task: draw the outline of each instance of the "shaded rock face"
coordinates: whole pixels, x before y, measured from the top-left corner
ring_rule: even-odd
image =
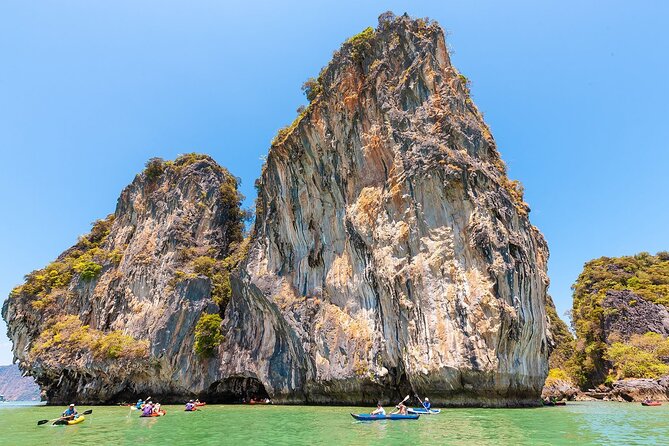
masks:
[[[608,399],[612,400],[634,402],[639,402],[647,399],[659,401],[669,401],[669,377],[666,376],[659,379],[631,379],[614,381],[612,390],[609,394]]]
[[[319,78],[319,92],[296,122],[274,141],[258,184],[259,194],[255,235],[247,262],[233,286],[238,290],[226,312],[226,344],[221,350],[221,374],[256,377],[276,400],[287,402],[340,403],[371,403],[379,399],[394,399],[412,390],[440,404],[506,406],[537,403],[547,371],[546,265],[548,250],[542,235],[530,224],[520,190],[509,181],[489,130],[468,95],[466,80],[451,65],[442,30],[435,23],[383,16],[376,31],[370,29],[346,42]]]
[[[195,323],[203,313],[217,313],[221,310],[211,297],[212,285],[208,277],[191,273],[185,274],[193,257],[204,255],[225,256],[229,250],[233,229],[241,223],[221,195],[221,185],[233,178],[208,157],[187,157],[164,166],[152,177],[147,173],[140,174],[121,194],[114,214],[93,228],[106,228],[81,239],[79,243],[61,255],[53,265],[30,275],[26,285],[17,288],[4,304],[3,316],[8,323],[8,336],[13,342],[14,354],[22,369],[33,375],[46,392],[50,403],[61,404],[76,398],[77,403],[117,401],[150,394],[168,401],[208,390],[217,369],[215,360],[201,358],[193,353]],[[102,268],[95,277],[86,279],[82,261],[85,256]],[[42,285],[41,277],[52,275],[54,270],[60,270],[65,279]],[[68,342],[51,345],[49,333],[67,338]]]
[[[615,334],[626,340],[636,334],[641,335],[651,331],[669,337],[669,312],[665,306],[651,302],[629,290],[607,290],[605,298],[602,302],[602,308],[615,311],[604,311],[602,318],[602,327],[608,343],[608,335]]]

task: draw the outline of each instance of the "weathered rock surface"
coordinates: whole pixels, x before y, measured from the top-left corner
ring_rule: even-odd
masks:
[[[228,341],[221,351],[224,374],[258,377],[276,400],[288,402],[371,403],[380,397],[391,399],[412,390],[440,404],[507,406],[537,403],[547,372],[546,263],[548,251],[542,235],[530,224],[520,191],[507,177],[490,132],[469,96],[466,79],[452,67],[440,27],[422,20],[382,17],[377,31],[369,29],[347,41],[318,79],[317,93],[308,108],[289,129],[280,132],[271,149],[258,184],[259,196],[254,240],[243,272],[234,285],[239,292],[227,310]]]
[[[237,245],[238,208],[231,212],[221,188],[229,176],[208,158],[142,173],[122,194],[108,231],[102,237],[89,237],[84,255],[101,264],[101,270],[66,251],[60,260],[76,269],[68,281],[48,270],[38,272],[37,286],[21,287],[5,304],[3,312],[20,366],[35,376],[55,404],[76,395],[79,402],[113,401],[151,394],[169,400],[193,393],[215,400],[267,392],[278,403],[368,403],[393,400],[411,391],[429,396],[435,404],[501,406],[537,405],[548,367],[546,244],[540,232],[530,224],[520,185],[509,180],[489,130],[469,96],[467,81],[451,65],[442,30],[437,24],[384,14],[376,30],[369,29],[347,41],[309,89],[310,105],[291,126],[279,133],[270,150],[258,186],[256,221],[249,252],[228,283],[202,257],[210,256],[232,269],[229,259]],[[223,341],[208,359],[194,354],[195,324],[203,314],[221,314]],[[52,334],[58,328],[87,347],[65,351]],[[123,339],[121,352],[109,348],[110,339]]]
[[[571,382],[567,380],[548,379],[543,387],[541,395],[542,399],[555,398],[558,400],[576,400],[582,392]]]
[[[607,399],[612,400],[635,402],[640,402],[647,398],[652,400],[669,401],[669,376],[665,376],[659,379],[634,379],[618,380],[613,383],[613,387]]]
[[[629,290],[607,290],[606,296],[602,302],[602,306],[605,310],[602,317],[602,328],[608,342],[608,337],[613,334],[620,338],[626,340],[635,334],[641,335],[651,331],[669,337],[669,312],[666,306],[649,301]]]

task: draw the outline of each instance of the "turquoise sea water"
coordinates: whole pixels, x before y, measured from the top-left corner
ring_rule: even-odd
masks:
[[[365,412],[365,408],[339,407],[211,405],[192,413],[184,412],[182,406],[165,406],[168,412],[164,417],[143,419],[126,407],[92,407],[93,413],[81,424],[74,426],[36,426],[37,420],[56,417],[64,408],[55,407],[15,406],[6,403],[0,404],[0,445],[163,445],[382,445],[521,445],[597,444],[644,445],[669,444],[669,404],[659,407],[644,407],[636,403],[575,402],[565,407],[553,407],[530,409],[446,409],[439,415],[422,417],[416,421],[394,421],[356,422],[348,413]],[[82,406],[80,412],[89,408]]]

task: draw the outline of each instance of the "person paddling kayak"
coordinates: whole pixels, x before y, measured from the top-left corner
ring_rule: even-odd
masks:
[[[62,413],[62,419],[67,420],[72,420],[79,415],[75,407],[75,404],[70,404],[68,408]]]
[[[400,403],[396,406],[396,410],[395,411],[391,413],[391,415],[398,414],[403,415],[408,415],[407,408],[404,404],[405,403]]]
[[[190,400],[185,406],[185,411],[192,411],[196,410],[196,406],[194,401],[192,400]]]
[[[431,408],[431,404],[428,397],[426,397],[423,403],[424,408],[429,411]]]
[[[149,402],[147,402],[144,406],[142,410],[142,416],[146,417],[150,417],[153,412],[153,405]]]
[[[371,415],[386,415],[385,409],[382,406],[380,401],[378,402],[377,403],[377,407],[373,412],[372,410]]]

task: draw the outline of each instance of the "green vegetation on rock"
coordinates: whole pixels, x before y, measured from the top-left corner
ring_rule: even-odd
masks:
[[[322,86],[319,79],[311,78],[304,82],[302,86],[302,90],[310,102],[316,99],[322,91]]]
[[[89,353],[96,359],[100,360],[117,359],[132,359],[148,357],[148,341],[138,340],[119,331],[104,332],[93,329],[82,323],[78,316],[74,315],[62,316],[50,324],[41,332],[30,351],[30,356],[32,360],[44,362],[49,361],[61,362],[65,359],[77,360]]]
[[[353,36],[346,41],[345,44],[350,44],[352,48],[350,53],[353,60],[360,62],[364,58],[365,54],[371,50],[371,39],[375,36],[375,31],[373,27],[368,27],[361,32]]]
[[[154,157],[150,159],[146,162],[144,173],[149,181],[153,181],[160,177],[163,173],[165,169],[165,161],[161,158]]]
[[[307,107],[300,112],[293,122],[289,125],[280,129],[277,134],[273,139],[271,143],[272,147],[278,145],[284,142],[288,136],[295,130],[300,122],[307,114],[309,108]]]
[[[12,290],[10,297],[26,296],[33,299],[32,306],[36,309],[42,309],[53,303],[58,292],[67,288],[75,275],[79,276],[81,280],[88,281],[95,279],[99,274],[106,263],[116,263],[120,262],[121,254],[116,250],[111,251],[105,250],[102,246],[109,234],[114,218],[113,214],[106,218],[95,222],[89,234],[80,238],[75,246],[68,250],[55,261],[40,270],[34,271],[25,276],[25,283]]]
[[[605,350],[605,358],[612,363],[612,374],[614,379],[635,378],[657,378],[663,375],[669,374],[669,366],[667,362],[669,358],[669,340],[657,333],[649,332],[643,335],[633,335],[628,342],[614,342]]]
[[[203,314],[198,321],[195,328],[194,352],[204,358],[208,358],[214,356],[216,349],[223,341],[224,337],[221,331],[222,318],[217,314]]]
[[[250,243],[250,238],[248,237],[239,243],[235,243],[230,246],[231,252],[226,258],[218,260],[208,256],[199,256],[193,259],[189,265],[194,274],[208,277],[211,281],[212,285],[211,297],[223,313],[229,301],[232,291],[230,281],[230,274],[239,264],[246,254]],[[185,278],[192,278],[182,271],[178,271]]]

